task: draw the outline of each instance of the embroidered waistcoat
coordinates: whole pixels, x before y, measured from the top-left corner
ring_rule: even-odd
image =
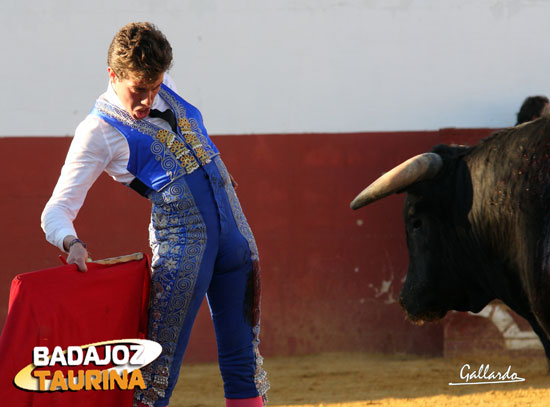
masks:
[[[127,139],[130,153],[127,170],[146,186],[152,190],[159,191],[176,179],[187,174],[191,173],[201,166],[208,164],[219,152],[209,137],[203,123],[201,112],[162,83],[158,95],[168,104],[175,115],[177,123],[177,132],[164,129],[148,121],[135,119],[125,110],[114,105],[102,98],[97,99],[91,113],[97,115],[115,128]]]

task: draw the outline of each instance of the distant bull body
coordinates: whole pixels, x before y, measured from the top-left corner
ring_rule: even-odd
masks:
[[[400,296],[400,302],[411,320],[417,322],[440,319],[450,310],[478,312],[493,299],[499,299],[528,321],[542,342],[548,360],[550,353],[550,119],[540,119],[524,125],[501,131],[472,147],[438,145],[431,152],[414,157],[380,177],[356,197],[350,206],[356,209],[394,193],[406,192],[404,215],[409,256],[409,269]]]

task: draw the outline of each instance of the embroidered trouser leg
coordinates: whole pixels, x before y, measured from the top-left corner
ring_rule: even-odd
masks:
[[[252,276],[253,266],[247,242],[242,236],[234,225],[221,234],[219,250],[211,283],[207,294],[216,333],[220,369],[224,383],[225,398],[249,398],[258,396],[255,380],[256,371],[255,336],[249,319],[246,307],[247,288],[250,289],[248,282]]]
[[[153,205],[150,229],[150,237],[153,253],[152,266],[153,272],[148,337],[162,345],[163,350],[159,358],[142,370],[147,389],[135,392],[135,400],[150,406],[166,406],[179,376],[179,370],[194,320],[211,280],[218,246],[219,224],[216,205],[210,188],[201,171],[197,171],[184,179],[178,180],[161,192],[156,194],[151,198]]]
[[[220,225],[219,247],[212,280],[207,294],[216,333],[220,369],[224,383],[225,398],[230,399],[245,399],[261,396],[265,398],[265,394],[270,386],[262,366],[263,360],[259,352],[260,307],[259,266],[257,249],[252,233],[240,206],[226,169],[220,158],[216,157],[212,166],[207,168],[210,180],[218,206]]]

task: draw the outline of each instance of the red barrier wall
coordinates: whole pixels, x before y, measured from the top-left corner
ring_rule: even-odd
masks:
[[[397,300],[408,262],[401,211],[403,196],[393,196],[356,212],[349,209],[349,203],[355,195],[380,174],[413,155],[426,151],[438,143],[474,143],[491,132],[487,129],[445,129],[440,131],[426,132],[332,134],[286,134],[213,137],[229,169],[239,184],[237,191],[258,243],[262,267],[262,352],[266,355],[288,355],[340,350],[355,350],[385,352],[408,352],[433,355],[443,355],[443,324],[428,324],[418,327],[407,322]],[[0,272],[0,327],[6,315],[10,282],[14,275],[59,264],[58,250],[47,243],[40,228],[40,214],[53,189],[70,142],[70,138],[44,138],[0,138],[0,185],[4,199],[0,203],[3,216],[0,244],[3,262]],[[149,253],[147,228],[150,208],[146,200],[103,174],[90,191],[76,224],[80,237],[86,241],[94,258],[102,258],[140,251]],[[216,359],[214,335],[207,309],[203,304],[194,328],[186,361],[211,361]]]

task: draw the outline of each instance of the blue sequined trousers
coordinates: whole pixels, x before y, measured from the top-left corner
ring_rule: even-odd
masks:
[[[258,349],[259,337],[259,272],[257,248],[251,231],[242,211],[226,169],[218,155],[210,163],[176,180],[159,192],[155,192],[149,197],[153,204],[150,228],[150,241],[153,252],[152,266],[153,272],[148,337],[162,345],[163,351],[157,360],[141,370],[147,389],[135,391],[135,405],[167,406],[178,377],[181,364],[195,318],[203,299],[207,295],[217,339],[219,364],[224,384],[225,397],[234,399],[264,396],[269,386]]]

